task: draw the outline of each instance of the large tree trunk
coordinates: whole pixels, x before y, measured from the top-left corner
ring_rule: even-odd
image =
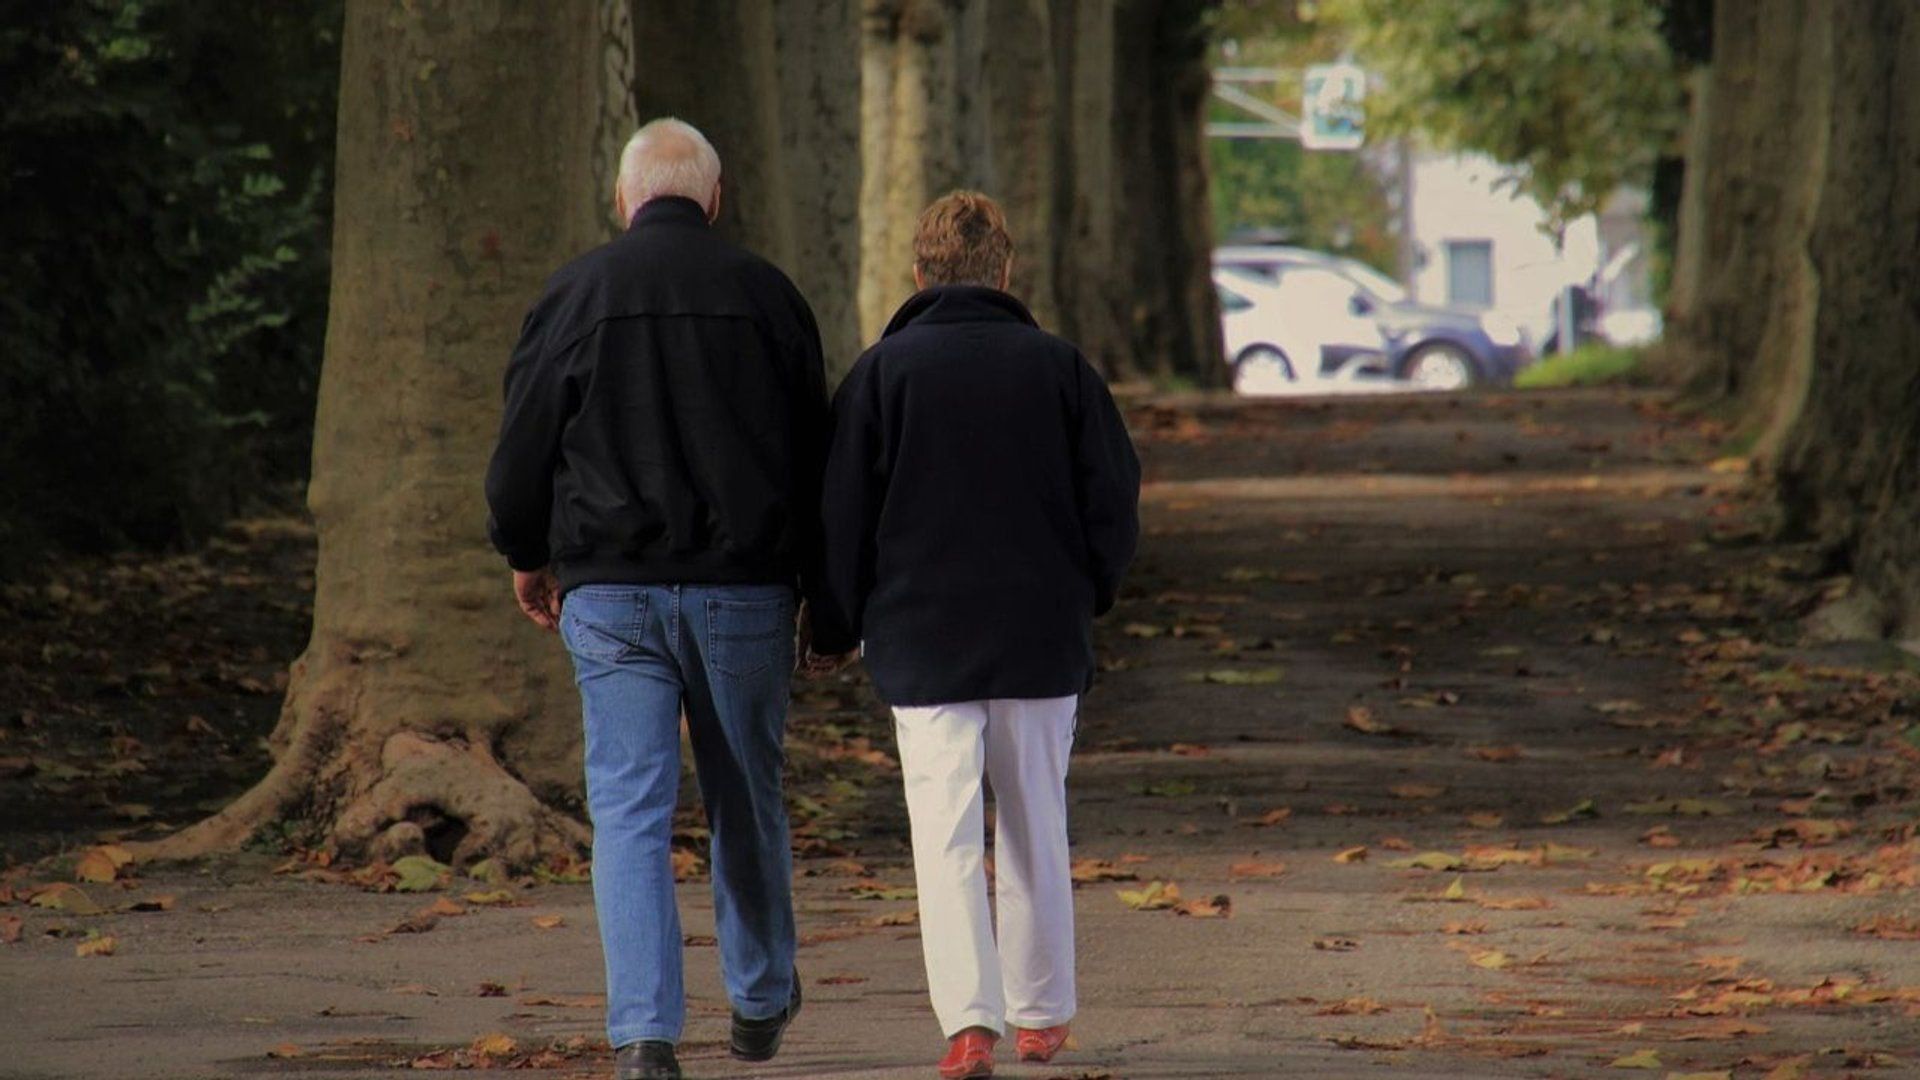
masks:
[[[1777,480],[1787,529],[1818,539],[1855,588],[1819,620],[1826,631],[1901,637],[1920,649],[1920,364],[1920,288],[1910,268],[1920,264],[1920,10],[1903,0],[1833,4],[1807,0],[1720,0],[1714,12],[1713,62],[1705,123],[1699,197],[1687,210],[1704,218],[1682,222],[1682,264],[1689,271],[1669,336],[1693,362],[1696,383],[1724,401],[1755,447],[1755,457]]]
[[[1810,282],[1799,291],[1817,302],[1802,361],[1807,371],[1798,393],[1786,394],[1776,412],[1794,416],[1778,458],[1783,507],[1789,523],[1822,543],[1853,576],[1854,590],[1844,609],[1861,633],[1893,635],[1920,653],[1920,282],[1914,269],[1920,266],[1920,10],[1904,0],[1818,5],[1823,29],[1817,37],[1832,59],[1825,74],[1826,93],[1805,102],[1822,131],[1806,150],[1823,158],[1825,177],[1806,242]]]
[[[632,124],[624,70],[626,18],[622,2],[532,5],[510,0],[349,0],[344,31],[330,325],[320,391],[310,501],[320,540],[313,638],[294,668],[283,716],[271,739],[276,761],[265,779],[225,811],[152,847],[149,856],[181,856],[237,846],[267,827],[354,855],[392,856],[421,849],[458,863],[486,854],[520,865],[579,848],[588,834],[576,816],[580,763],[576,700],[560,647],[513,610],[505,568],[484,541],[480,478],[498,425],[499,380],[522,315],[555,265],[609,236],[610,139]]]
[[[863,0],[861,31],[861,157],[864,167],[861,190],[859,311],[864,341],[876,338],[897,306],[912,293],[912,240],[919,213],[934,198],[957,187],[989,186],[985,102],[979,95],[985,55],[987,0]]]
[[[640,61],[635,72],[635,95],[641,120],[674,114],[702,129],[721,154],[724,173],[722,233],[786,269],[814,308],[831,376],[845,372],[861,348],[859,309],[861,158],[860,67],[852,61],[860,44],[859,0],[711,5],[636,0],[635,17]]]
[[[1218,385],[1225,381],[1217,297],[1211,281],[1212,226],[1206,169],[1203,115],[1210,88],[1205,23],[1209,0],[1122,0],[1117,7],[1116,58],[1113,69],[1119,131],[1116,173],[1121,182],[1122,226],[1130,273],[1123,281],[1130,301],[1126,312],[1135,369],[1203,385]]]

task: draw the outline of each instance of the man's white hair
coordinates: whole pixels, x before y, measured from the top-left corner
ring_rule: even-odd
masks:
[[[716,150],[699,130],[678,118],[664,117],[645,124],[628,140],[621,155],[617,184],[631,213],[649,200],[665,196],[683,196],[708,207],[721,176],[721,163]]]

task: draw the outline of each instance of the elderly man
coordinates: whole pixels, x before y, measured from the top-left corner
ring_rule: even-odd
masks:
[[[1064,1044],[1076,1008],[1072,896],[1064,785],[1079,700],[1094,675],[1090,620],[1111,607],[1137,540],[1138,460],[1106,384],[1072,344],[1043,331],[1008,287],[1013,248],[1000,207],[984,195],[961,190],[939,199],[923,212],[914,241],[916,295],[907,300],[838,390],[824,495],[829,595],[837,623],[857,629],[876,691],[893,709],[911,828],[925,965],[934,1012],[949,1042],[939,1073],[950,1080],[990,1076],[994,1042],[1012,1025],[1020,1059],[1047,1062]],[[985,876],[983,774],[996,798],[995,925]]]
[[[641,128],[622,153],[613,205],[627,232],[559,269],[527,317],[505,378],[505,416],[487,480],[492,539],[513,569],[516,598],[528,618],[561,636],[572,657],[584,705],[586,783],[594,833],[592,878],[607,974],[608,1026],[619,1080],[680,1077],[674,1049],[683,1027],[682,943],[669,847],[680,771],[680,719],[684,710],[710,829],[713,890],[724,981],[733,1005],[731,1054],[749,1062],[771,1059],[802,999],[795,970],[789,831],[782,790],[783,734],[795,655],[796,587],[820,558],[818,495],[828,424],[821,348],[812,312],[790,281],[768,262],[723,241],[709,228],[721,208],[721,167],[715,149],[690,124],[663,118]],[[827,634],[820,648],[839,653],[852,645]]]

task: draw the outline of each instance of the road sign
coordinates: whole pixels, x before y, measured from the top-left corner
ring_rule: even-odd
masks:
[[[1303,89],[1303,115],[1300,127],[1300,141],[1303,148],[1314,150],[1357,150],[1364,144],[1364,118],[1363,103],[1366,79],[1364,71],[1356,65],[1346,63],[1327,64],[1307,67]]]

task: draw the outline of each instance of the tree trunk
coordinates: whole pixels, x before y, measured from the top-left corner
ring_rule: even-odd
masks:
[[[1208,0],[1122,0],[1117,7],[1116,56],[1113,68],[1119,130],[1117,167],[1123,208],[1120,219],[1128,262],[1126,322],[1135,370],[1179,378],[1200,385],[1220,385],[1225,379],[1217,298],[1210,278],[1212,229],[1205,159],[1203,115],[1210,86],[1205,25]]]
[[[1789,525],[1820,541],[1852,575],[1854,590],[1843,608],[1862,633],[1893,636],[1920,653],[1920,283],[1913,268],[1920,265],[1920,11],[1902,0],[1816,6],[1830,57],[1846,59],[1825,69],[1826,93],[1805,103],[1822,130],[1807,152],[1821,155],[1825,178],[1805,245],[1811,283],[1804,291],[1817,299],[1803,359],[1808,374],[1799,393],[1786,396],[1777,411],[1793,417],[1778,459],[1782,503]]]
[[[985,186],[988,175],[985,102],[979,96],[985,54],[986,0],[864,0],[861,27],[861,158],[864,168],[861,185],[859,310],[863,341],[875,340],[898,305],[912,294],[912,239],[920,211],[935,197],[960,186]]]
[[[721,231],[786,270],[814,308],[831,376],[844,372],[862,348],[858,306],[861,161],[860,69],[849,60],[860,46],[859,0],[707,5],[638,0],[635,13],[640,62],[635,73],[635,95],[642,120],[674,114],[702,129],[720,152],[725,173]]]
[[[1754,457],[1776,479],[1786,528],[1821,542],[1836,570],[1852,574],[1852,593],[1816,620],[1826,632],[1901,637],[1920,650],[1920,364],[1920,289],[1910,269],[1920,263],[1920,12],[1902,0],[1832,4],[1808,0],[1720,0],[1716,9],[1700,195],[1687,209],[1702,219],[1682,222],[1682,261],[1690,272],[1668,336],[1695,362],[1695,383],[1726,402],[1754,446]]]
[[[624,3],[532,5],[506,0],[349,0],[344,31],[331,306],[309,498],[320,541],[314,628],[271,742],[277,759],[265,779],[220,814],[152,846],[149,857],[185,856],[238,846],[267,828],[351,855],[389,857],[423,850],[453,863],[490,855],[517,866],[580,848],[588,833],[576,816],[580,770],[577,703],[560,647],[514,611],[505,569],[484,541],[481,477],[497,427],[500,376],[523,313],[554,266],[609,236],[610,135],[631,126],[624,61]]]

